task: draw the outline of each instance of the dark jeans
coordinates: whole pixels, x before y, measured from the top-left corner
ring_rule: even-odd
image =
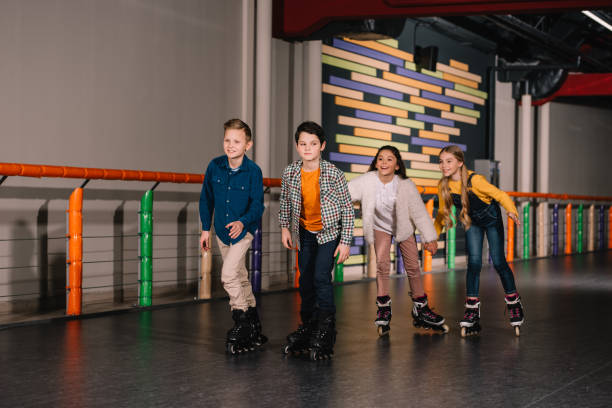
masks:
[[[480,226],[473,223],[470,228],[466,231],[466,241],[468,256],[468,268],[466,278],[467,297],[479,297],[479,291],[480,273],[482,265],[482,253],[484,234],[486,233],[489,245],[491,258],[494,266],[500,277],[502,285],[506,294],[510,294],[516,292],[516,288],[513,273],[506,261],[504,250],[504,232],[500,209],[498,205],[494,205],[490,211],[496,216],[495,220],[484,226]]]
[[[300,272],[299,285],[299,290],[302,300],[301,311],[302,315],[308,315],[314,312],[317,308],[324,312],[335,313],[335,308],[332,283],[331,278],[331,273],[334,266],[334,253],[338,244],[339,239],[334,240],[321,245],[317,243],[316,235],[300,227],[299,231],[300,247],[298,255],[298,264]]]

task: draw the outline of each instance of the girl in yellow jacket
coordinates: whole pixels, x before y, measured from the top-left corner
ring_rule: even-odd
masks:
[[[486,181],[484,177],[468,170],[465,165],[463,152],[458,146],[450,145],[440,150],[440,168],[443,174],[438,186],[439,210],[434,223],[438,235],[444,227],[450,227],[453,223],[449,215],[449,209],[455,204],[459,220],[466,230],[466,242],[468,257],[468,268],[466,278],[467,297],[464,316],[460,323],[462,336],[480,332],[480,308],[479,289],[480,273],[482,265],[482,255],[483,239],[486,232],[489,245],[491,258],[503,286],[511,325],[515,328],[516,335],[520,335],[520,327],[524,321],[524,314],[512,271],[506,261],[504,251],[504,231],[500,207],[500,203],[515,223],[519,224],[517,210],[508,195]]]

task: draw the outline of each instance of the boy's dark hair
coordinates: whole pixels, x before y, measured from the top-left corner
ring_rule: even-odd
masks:
[[[239,119],[235,118],[229,120],[224,123],[224,132],[228,129],[234,129],[243,130],[246,136],[246,141],[248,142],[252,140],[252,135],[250,127],[244,122]]]
[[[317,136],[322,145],[325,141],[325,135],[324,131],[322,127],[316,123],[312,121],[305,121],[298,126],[295,133],[295,141],[297,145],[300,133],[305,132],[311,134],[313,134]]]
[[[389,145],[384,146],[380,147],[373,159],[368,170],[368,171],[372,171],[377,170],[376,165],[378,157],[381,151],[386,150],[390,151],[396,158],[399,169],[395,170],[395,174],[397,174],[400,178],[405,179],[407,178],[405,165],[399,151],[396,147]]]

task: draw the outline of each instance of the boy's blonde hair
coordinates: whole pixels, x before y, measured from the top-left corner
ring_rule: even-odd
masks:
[[[243,130],[244,132],[246,137],[246,141],[248,142],[252,140],[252,135],[250,127],[244,122],[239,119],[235,118],[229,120],[224,123],[224,132],[228,129],[232,129]]]

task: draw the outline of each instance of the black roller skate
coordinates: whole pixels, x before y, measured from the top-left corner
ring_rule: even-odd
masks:
[[[256,307],[249,307],[246,313],[251,324],[251,342],[254,346],[259,347],[266,343],[268,340],[266,336],[262,334],[261,323],[257,311]]]
[[[505,296],[505,300],[507,308],[509,314],[510,324],[514,328],[516,336],[520,336],[520,328],[524,321],[524,313],[520,297],[517,293]]]
[[[233,354],[237,354],[251,350],[253,350],[255,347],[252,341],[253,335],[253,326],[246,312],[238,309],[232,310],[232,318],[235,322],[234,327],[227,332],[226,345],[226,352]]]
[[[312,361],[330,358],[333,356],[333,347],[335,343],[337,333],[335,329],[335,315],[332,313],[320,312],[319,318],[317,324],[312,332],[310,346],[311,346],[310,353],[310,358]]]
[[[390,330],[390,323],[392,315],[391,308],[391,300],[389,296],[379,296],[376,301],[377,307],[377,316],[375,322],[378,332],[379,336],[382,336],[388,334]]]
[[[412,313],[413,319],[413,325],[418,328],[432,329],[446,334],[449,330],[448,325],[444,324],[445,320],[442,316],[434,312],[429,308],[428,303],[427,294],[413,300],[413,308]]]
[[[461,328],[461,337],[465,337],[470,335],[474,335],[479,333],[481,329],[480,323],[480,302],[478,298],[474,299],[466,299],[465,307],[466,307],[463,319],[461,320],[459,324]]]
[[[310,341],[313,329],[318,324],[312,313],[301,313],[302,324],[298,326],[297,330],[291,333],[287,337],[287,344],[282,347],[283,354],[287,354],[291,353],[295,354],[299,354],[310,350]]]

